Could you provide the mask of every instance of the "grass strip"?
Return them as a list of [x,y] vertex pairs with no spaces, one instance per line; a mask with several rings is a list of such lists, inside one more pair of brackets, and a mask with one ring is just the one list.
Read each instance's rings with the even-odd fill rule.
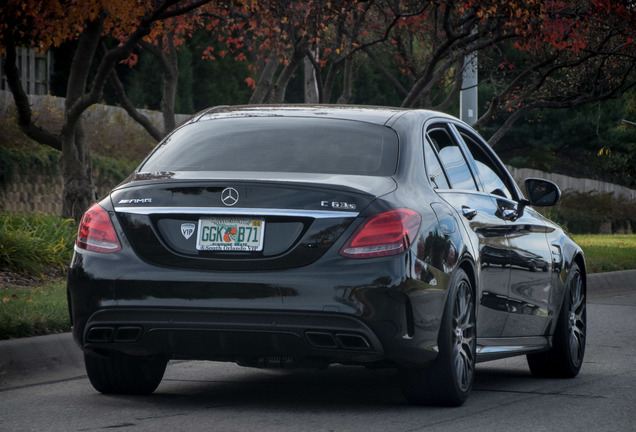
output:
[[49,334],[67,332],[71,330],[68,312],[65,281],[49,281],[35,287],[6,287],[0,288],[0,340]]
[[636,269],[636,235],[595,235],[572,235],[575,242],[583,249],[586,259],[588,273],[598,273],[632,269]]

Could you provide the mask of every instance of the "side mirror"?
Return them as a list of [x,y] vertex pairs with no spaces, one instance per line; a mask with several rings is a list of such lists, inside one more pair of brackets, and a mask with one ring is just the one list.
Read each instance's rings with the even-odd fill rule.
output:
[[561,192],[556,184],[546,180],[530,178],[525,180],[525,186],[528,197],[528,204],[535,206],[555,206],[561,197]]

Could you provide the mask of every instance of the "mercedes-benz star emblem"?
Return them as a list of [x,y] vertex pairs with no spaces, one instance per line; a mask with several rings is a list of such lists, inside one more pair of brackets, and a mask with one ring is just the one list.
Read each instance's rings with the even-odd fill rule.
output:
[[229,187],[225,189],[224,189],[221,194],[221,200],[225,206],[233,206],[238,202],[239,198],[239,194],[237,190],[233,188]]

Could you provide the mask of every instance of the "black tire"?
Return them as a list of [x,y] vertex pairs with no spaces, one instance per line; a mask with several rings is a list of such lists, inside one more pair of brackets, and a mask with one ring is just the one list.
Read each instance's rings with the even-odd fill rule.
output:
[[553,338],[553,346],[549,351],[527,355],[527,361],[532,374],[537,377],[570,378],[577,376],[583,363],[585,348],[587,324],[586,313],[586,286],[584,278],[578,266],[573,264],[570,271],[566,285],[566,291]]
[[474,289],[467,275],[462,269],[458,269],[453,278],[443,316],[438,337],[439,354],[431,365],[425,368],[400,368],[400,380],[403,393],[408,402],[415,405],[458,406],[463,404],[471,392],[475,371],[476,345],[475,298]]
[[101,393],[112,394],[143,395],[152,393],[157,388],[163,377],[167,363],[166,358],[143,356],[133,356],[116,353],[102,356],[90,354],[84,354],[85,367],[90,381],[94,388]]

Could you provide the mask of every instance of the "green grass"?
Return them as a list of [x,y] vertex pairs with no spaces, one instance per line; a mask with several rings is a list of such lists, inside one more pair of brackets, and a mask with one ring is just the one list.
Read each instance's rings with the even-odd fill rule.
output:
[[20,287],[14,287],[0,288],[0,340],[41,335],[64,332],[68,332],[71,328],[69,319],[65,284],[62,280],[53,282],[46,282],[39,286],[26,288]]
[[636,235],[572,235],[573,239],[584,251],[586,259],[588,273],[597,273],[632,269],[636,269]]

